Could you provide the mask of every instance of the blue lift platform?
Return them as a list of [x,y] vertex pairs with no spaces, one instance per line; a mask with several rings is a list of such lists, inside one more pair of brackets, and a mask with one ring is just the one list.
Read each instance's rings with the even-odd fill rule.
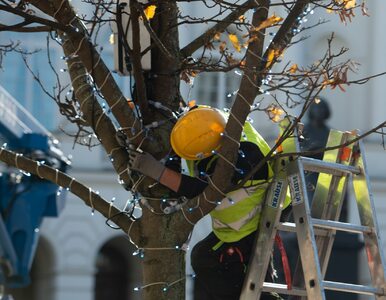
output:
[[[59,188],[57,185],[33,175],[26,174],[17,169],[8,167],[0,162],[0,300],[11,299],[1,293],[4,287],[17,288],[27,286],[30,282],[29,273],[36,249],[39,235],[39,228],[44,217],[57,217],[64,207],[65,201],[65,193],[58,193]],[[65,157],[58,147],[58,141],[0,85],[0,145],[28,157],[36,160],[65,172],[70,164],[69,160]]]

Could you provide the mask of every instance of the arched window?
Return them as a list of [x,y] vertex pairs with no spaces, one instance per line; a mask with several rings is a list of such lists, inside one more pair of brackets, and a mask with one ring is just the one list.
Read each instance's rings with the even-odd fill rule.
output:
[[141,277],[140,279],[141,272],[139,263],[134,261],[133,257],[131,254],[134,250],[132,246],[126,238],[122,236],[111,239],[102,246],[96,258],[96,270],[94,292],[94,300],[139,300],[141,296],[133,291],[134,287],[140,285]]

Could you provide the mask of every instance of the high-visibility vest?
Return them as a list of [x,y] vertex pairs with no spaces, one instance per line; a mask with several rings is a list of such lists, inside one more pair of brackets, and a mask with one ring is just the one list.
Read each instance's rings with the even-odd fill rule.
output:
[[[253,232],[258,228],[264,197],[270,181],[273,176],[273,172],[269,162],[268,165],[268,180],[250,180],[246,181],[243,187],[237,190],[229,192],[214,209],[210,213],[212,220],[213,231],[220,241],[225,242],[235,242],[239,240]],[[257,145],[265,157],[269,153],[270,147],[260,134],[256,131],[250,123],[246,122],[243,129],[243,134],[241,140],[251,142]],[[195,164],[199,161],[187,161],[187,165],[191,176],[197,176]],[[284,206],[288,206],[291,198],[287,197]],[[211,162],[207,163],[209,167]]]

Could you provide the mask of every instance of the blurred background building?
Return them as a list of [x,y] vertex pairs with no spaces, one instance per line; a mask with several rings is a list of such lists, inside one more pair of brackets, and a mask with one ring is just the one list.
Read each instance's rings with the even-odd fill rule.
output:
[[[41,235],[31,274],[33,285],[13,292],[16,300],[128,300],[140,299],[140,293],[132,291],[134,287],[140,285],[138,274],[138,257],[132,255],[134,248],[123,233],[109,228],[105,223],[105,219],[98,214],[92,214],[89,208],[70,193],[64,212],[56,219],[45,219],[40,231]],[[123,206],[129,195],[119,184],[107,156],[100,147],[95,147],[90,150],[85,147],[73,144],[73,139],[62,132],[72,128],[59,115],[56,105],[44,93],[28,72],[20,55],[16,54],[7,54],[4,63],[4,70],[0,72],[0,84],[60,140],[63,152],[72,156],[73,166],[70,171],[71,175],[88,185],[107,199],[111,199]],[[329,22],[312,30],[308,40],[292,48],[287,55],[293,63],[300,65],[309,65],[324,53],[331,30],[335,32],[335,50],[345,46],[350,49],[345,59],[352,58],[361,64],[357,72],[348,78],[358,78],[386,71],[385,41],[382,37],[386,26],[386,1],[371,1],[367,3],[371,17],[356,16],[346,27],[340,23],[338,15],[328,14]],[[385,77],[380,77],[372,80],[364,85],[352,85],[345,91],[326,89],[322,96],[326,98],[333,112],[327,126],[341,130],[359,129],[363,132],[385,120],[386,106],[384,93]],[[182,85],[182,94],[185,100],[195,99],[200,103],[206,103],[220,108],[230,107],[241,76],[235,72],[228,73],[203,73],[195,78],[193,86]],[[385,152],[379,134],[365,138],[366,156],[371,178],[372,190],[377,210],[384,246],[386,246],[386,193],[386,165]],[[28,58],[29,65],[35,70],[40,70],[39,74],[42,81],[47,87],[55,85],[53,76],[46,64],[45,41],[43,35],[35,36],[31,34],[19,35],[1,32],[0,37],[2,42],[11,39],[22,40],[24,46],[31,50],[39,48],[43,50]],[[277,128],[264,113],[251,115],[255,126],[271,144],[277,136]],[[58,70],[66,68],[59,45],[51,43],[51,57],[54,67]],[[185,44],[203,30],[201,26],[190,28],[182,28],[181,33],[181,44]],[[194,232],[192,243],[205,236],[209,230],[210,222],[204,218]],[[112,69],[113,63],[113,50],[106,37],[103,53],[106,62]],[[360,276],[364,284],[368,281],[367,265],[361,258],[358,262]],[[125,93],[129,97],[128,78],[115,75],[116,79]],[[349,204],[347,217],[351,220],[357,220],[357,214],[353,206]],[[189,5],[191,12],[198,15],[204,13],[199,5]],[[310,24],[321,17],[316,13],[308,17]],[[190,282],[188,282],[187,300],[190,296]],[[187,273],[191,272],[187,258]],[[78,5],[80,1],[73,1],[73,5]]]

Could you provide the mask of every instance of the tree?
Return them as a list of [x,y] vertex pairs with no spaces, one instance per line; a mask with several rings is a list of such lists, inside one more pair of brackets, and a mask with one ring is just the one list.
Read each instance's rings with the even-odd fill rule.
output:
[[[66,97],[67,86],[59,82],[54,94],[44,90],[58,105],[60,112],[71,122],[77,125],[76,141],[91,147],[94,141],[83,139],[94,133],[106,152],[124,188],[133,193],[133,204],[143,207],[142,217],[136,220],[130,213],[120,211],[90,189],[68,176],[40,163],[1,148],[0,159],[6,163],[52,181],[74,193],[88,205],[110,219],[126,233],[138,247],[138,253],[146,252],[143,262],[143,299],[183,299],[185,274],[183,245],[196,222],[214,208],[215,204],[227,191],[237,188],[231,185],[231,176],[222,176],[233,173],[238,146],[243,124],[252,110],[257,110],[267,114],[275,122],[290,116],[292,107],[299,107],[299,114],[291,118],[292,122],[273,148],[267,159],[272,159],[275,150],[290,133],[323,89],[345,89],[348,84],[360,84],[370,78],[348,81],[349,71],[355,71],[356,65],[350,60],[342,62],[337,61],[348,49],[342,49],[336,53],[332,51],[333,36],[328,40],[325,55],[308,67],[285,61],[285,50],[302,41],[301,33],[310,30],[321,22],[307,26],[304,21],[313,10],[336,12],[343,22],[349,22],[357,11],[366,14],[365,4],[350,0],[305,0],[289,1],[249,0],[241,2],[199,1],[210,16],[196,16],[186,14],[182,8],[191,5],[189,1],[129,1],[130,11],[123,14],[130,19],[129,27],[123,27],[116,12],[120,1],[83,1],[93,13],[79,16],[68,0],[56,0],[42,1],[32,0],[16,2],[1,0],[0,11],[15,16],[15,24],[0,24],[0,30],[23,33],[34,32],[48,32],[47,45],[52,38],[61,44],[67,64],[73,97]],[[189,201],[173,214],[165,214],[160,207],[160,202],[170,202],[171,192],[150,179],[130,171],[127,167],[128,161],[127,146],[132,145],[152,154],[158,159],[168,159],[170,152],[169,136],[176,113],[185,104],[180,94],[180,80],[189,81],[202,72],[227,72],[238,69],[242,74],[241,80],[225,131],[219,155],[220,159],[204,196]],[[110,25],[116,27],[118,39],[122,42],[134,82],[132,100],[128,101],[114,80],[98,49],[98,34]],[[180,47],[178,28],[183,25],[193,26],[195,24],[208,24],[206,30],[184,47]],[[140,43],[140,27],[143,23],[151,39],[151,45],[143,50]],[[151,52],[151,70],[143,70],[141,57]],[[133,34],[129,43],[125,37],[128,31]],[[3,45],[0,50],[8,51],[13,46]],[[384,127],[384,122],[372,131]],[[103,107],[101,98],[109,108]]]

